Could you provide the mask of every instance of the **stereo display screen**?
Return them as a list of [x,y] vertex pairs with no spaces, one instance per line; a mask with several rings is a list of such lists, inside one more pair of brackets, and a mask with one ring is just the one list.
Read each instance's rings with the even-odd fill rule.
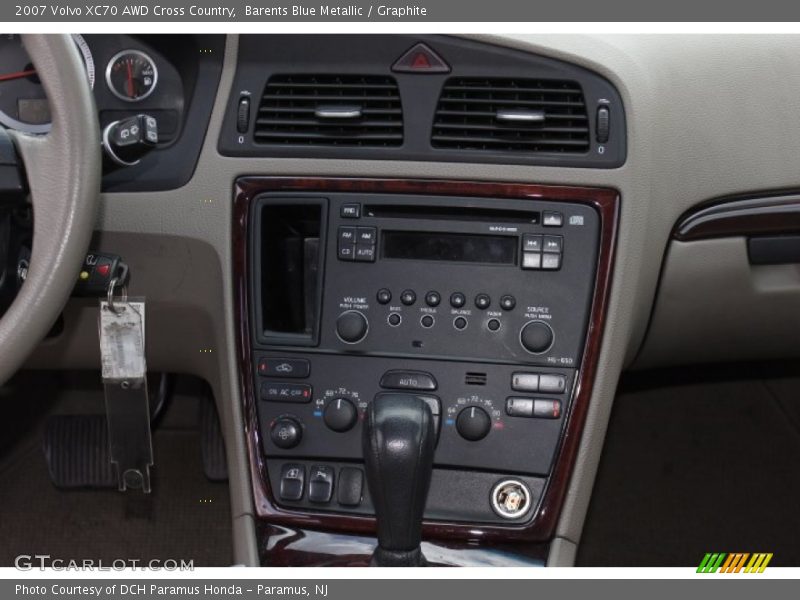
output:
[[513,236],[501,236],[430,232],[398,231],[382,231],[383,245],[382,257],[394,259],[427,260],[474,263],[504,264],[515,265],[517,260],[518,238]]

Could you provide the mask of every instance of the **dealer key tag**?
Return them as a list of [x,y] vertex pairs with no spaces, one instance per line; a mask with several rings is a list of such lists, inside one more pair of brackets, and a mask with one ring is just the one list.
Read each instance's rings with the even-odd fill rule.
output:
[[143,300],[113,299],[100,301],[99,332],[103,383],[104,387],[111,462],[116,468],[119,491],[125,491],[129,488],[142,489],[146,494],[151,491],[149,470],[153,463],[145,353],[145,304]]

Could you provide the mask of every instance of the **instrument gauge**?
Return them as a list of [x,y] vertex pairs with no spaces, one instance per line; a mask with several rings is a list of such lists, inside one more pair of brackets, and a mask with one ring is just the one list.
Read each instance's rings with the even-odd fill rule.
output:
[[117,98],[127,102],[138,102],[150,96],[156,88],[158,79],[158,71],[154,60],[147,54],[138,50],[128,49],[120,52],[113,56],[107,65],[105,74],[108,87]]

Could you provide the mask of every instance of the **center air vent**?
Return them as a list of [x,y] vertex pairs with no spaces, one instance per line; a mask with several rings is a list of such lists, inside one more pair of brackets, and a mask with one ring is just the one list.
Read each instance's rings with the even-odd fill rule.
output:
[[490,78],[459,78],[450,78],[443,87],[435,115],[431,142],[435,148],[542,153],[579,154],[588,153],[590,146],[590,130],[582,87],[577,82],[562,80]]
[[260,102],[254,133],[255,143],[266,144],[330,146],[380,147],[401,146],[403,141],[403,117],[398,87],[393,77],[350,75],[275,75],[269,79]]

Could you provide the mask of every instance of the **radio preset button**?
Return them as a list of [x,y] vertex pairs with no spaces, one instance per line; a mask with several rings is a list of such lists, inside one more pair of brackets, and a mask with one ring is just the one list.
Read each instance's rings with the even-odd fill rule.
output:
[[340,211],[340,216],[343,218],[351,218],[355,219],[360,218],[360,212],[361,208],[360,204],[342,204]]
[[543,240],[543,235],[527,234],[523,234],[523,252],[541,252],[542,248]]
[[402,321],[402,317],[399,313],[393,312],[388,316],[387,320],[390,326],[396,327],[400,325]]
[[491,297],[487,294],[481,293],[476,296],[474,301],[476,307],[482,310],[488,309],[491,304]]
[[494,332],[498,331],[501,327],[501,322],[497,319],[492,319],[488,320],[487,327],[490,331]]
[[429,291],[425,297],[426,304],[431,307],[435,307],[439,305],[441,301],[441,297],[439,293],[435,291]]
[[453,308],[462,308],[466,303],[466,298],[464,294],[460,292],[454,292],[450,297],[450,303]]
[[516,300],[514,296],[506,294],[508,295],[503,295],[500,299],[500,307],[504,310],[509,311],[514,309],[516,305]]
[[376,295],[376,299],[379,303],[383,305],[387,304],[391,301],[392,297],[390,290],[383,288],[378,291]]
[[559,212],[553,211],[543,211],[543,226],[548,227],[561,227],[563,224],[563,214]]
[[413,290],[407,289],[402,292],[400,298],[401,301],[404,305],[409,306],[413,305],[416,301],[416,294]]
[[468,324],[468,323],[467,319],[461,316],[454,318],[453,324],[454,326],[457,330],[462,330],[466,328]]

